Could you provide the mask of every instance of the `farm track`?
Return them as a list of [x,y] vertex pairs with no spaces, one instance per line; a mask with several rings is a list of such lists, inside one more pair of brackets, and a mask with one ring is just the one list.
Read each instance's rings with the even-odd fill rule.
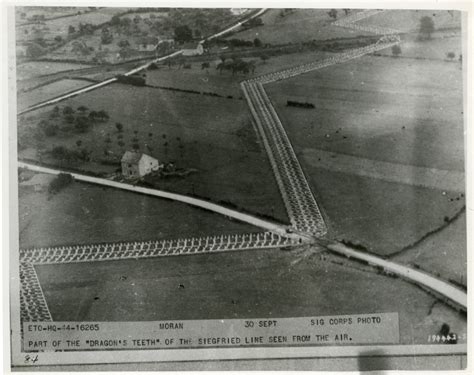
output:
[[232,209],[201,199],[196,198],[189,196],[156,189],[149,188],[115,181],[72,172],[63,171],[18,161],[18,167],[26,169],[35,172],[56,175],[60,173],[69,173],[75,180],[129,191],[136,193],[148,195],[180,202],[232,218],[277,234],[287,237],[292,237],[296,240],[300,239],[295,235],[286,232],[287,226],[271,222],[267,220],[263,220],[258,217]]
[[[350,50],[324,60],[297,66],[264,75],[240,83],[268,156],[294,232],[277,233],[271,232],[225,236],[217,236],[159,241],[79,245],[36,249],[20,249],[21,285],[21,303],[22,319],[35,320],[52,320],[34,270],[34,264],[51,264],[85,262],[196,254],[252,249],[272,248],[284,246],[298,246],[309,239],[315,240],[326,233],[326,226],[316,201],[284,128],[273,106],[264,89],[263,84],[290,78],[308,72],[351,60],[400,43],[396,30],[354,24],[360,20],[382,11],[376,10],[366,10],[333,22],[335,26],[353,28],[383,35],[376,43],[360,48]],[[401,275],[438,293],[462,306],[466,294],[456,289],[455,298],[451,297],[454,287],[431,276],[418,273],[407,267],[370,255],[367,261],[367,255],[352,249],[328,246],[329,250],[360,259]],[[106,85],[117,80],[114,78],[78,91],[39,104],[22,112],[27,112]],[[124,75],[130,75],[147,68],[154,61],[132,70]],[[239,25],[226,29],[226,33]],[[168,59],[171,55],[159,59]]]

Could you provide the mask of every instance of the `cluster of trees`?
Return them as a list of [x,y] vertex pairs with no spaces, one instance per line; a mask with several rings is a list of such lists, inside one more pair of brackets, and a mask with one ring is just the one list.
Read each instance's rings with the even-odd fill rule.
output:
[[48,189],[49,193],[53,194],[57,193],[72,183],[74,179],[73,179],[72,175],[65,173],[59,173],[57,177],[53,180],[50,183]]
[[76,40],[72,42],[72,45],[71,52],[76,54],[83,55],[89,55],[94,51],[94,47],[90,47],[82,40]]
[[326,13],[330,16],[328,17],[330,17],[334,19],[338,19],[337,18],[338,11],[335,9],[332,9]]
[[127,27],[131,25],[131,19],[127,17],[121,17],[118,15],[114,15],[109,22],[110,26]]
[[118,75],[117,78],[118,82],[122,83],[129,84],[137,86],[145,86],[146,82],[145,78],[141,76],[137,75],[132,75],[128,76],[122,75]]
[[188,42],[193,40],[193,33],[189,26],[187,25],[179,25],[174,28],[174,40],[178,43],[182,44],[183,43]]
[[118,47],[123,48],[131,47],[130,46],[130,44],[128,40],[124,39],[121,40],[117,43]]
[[294,12],[296,10],[293,8],[284,8],[286,9],[282,9],[279,14],[280,17],[283,18],[288,15]]
[[[55,136],[59,130],[66,131],[74,129],[79,133],[86,133],[92,125],[97,122],[104,122],[108,120],[109,116],[107,112],[103,110],[97,111],[92,111],[88,112],[88,108],[84,106],[79,106],[76,112],[71,106],[65,106],[62,110],[56,105],[51,112],[49,120],[41,120],[38,124],[38,130],[47,137]],[[60,128],[59,123],[64,123],[67,125]]]
[[[328,17],[330,17],[334,19],[337,19],[338,13],[339,12],[335,9],[332,9],[326,13],[330,16]],[[347,16],[350,12],[351,10],[347,8],[346,8],[344,9],[343,10],[345,15]]]
[[393,46],[392,45],[391,52],[392,50],[392,55],[396,57],[398,57],[401,53],[402,52],[401,48],[398,44]]
[[111,44],[113,40],[113,35],[107,27],[103,27],[101,33],[101,43],[106,45],[107,44]]
[[77,33],[80,35],[91,35],[95,32],[96,26],[92,24],[88,23],[79,23],[77,30],[74,26],[70,25],[69,24],[68,30],[68,34],[72,35]]
[[245,40],[234,38],[232,39],[216,38],[210,41],[206,41],[203,46],[207,49],[214,45],[223,46],[227,46],[233,49],[239,47],[254,47],[258,48],[263,46],[262,42],[259,38],[255,38],[253,41]]
[[[446,54],[446,58],[451,61],[453,61],[455,59],[456,55],[454,52],[447,52]],[[462,62],[462,54],[459,54],[458,61],[461,62]]]
[[263,21],[260,17],[256,17],[249,20],[242,24],[242,27],[245,28],[250,28],[264,25]]
[[38,123],[38,130],[42,132],[45,135],[49,137],[49,136],[53,136],[56,135],[59,129],[59,127],[58,125],[45,120],[43,120]]
[[[235,18],[232,14],[229,9],[223,8],[206,8],[175,8],[169,10],[168,17],[162,18],[156,24],[161,29],[164,34],[168,34],[168,30],[172,32],[178,27],[186,25],[188,29],[192,31],[194,38],[200,38],[204,35],[215,33],[221,29],[225,25],[229,24],[235,20]],[[189,36],[189,32],[187,29],[185,35]]]
[[26,49],[26,56],[30,58],[37,58],[43,55],[47,52],[47,49],[43,47],[38,43],[34,42],[33,42],[29,44]]
[[231,71],[233,75],[240,72],[244,74],[254,73],[256,68],[255,61],[251,61],[247,62],[239,58],[233,58],[227,61],[224,57],[220,57],[222,61],[218,64],[216,68],[221,74],[223,70]]
[[434,22],[432,18],[428,16],[425,16],[420,19],[419,34],[420,39],[431,39],[431,34],[435,31],[435,27]]
[[70,149],[64,146],[54,146],[51,150],[50,154],[53,158],[63,162],[86,161],[90,161],[90,155],[92,153],[84,148],[80,148],[76,149]]

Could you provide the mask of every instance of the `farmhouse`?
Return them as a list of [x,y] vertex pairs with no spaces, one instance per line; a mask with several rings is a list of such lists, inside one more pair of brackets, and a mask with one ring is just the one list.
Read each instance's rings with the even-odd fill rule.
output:
[[152,172],[153,171],[157,171],[160,167],[158,160],[148,155],[141,153],[129,151],[126,151],[122,157],[121,161],[122,171],[122,175],[126,177],[130,177],[134,178],[138,177],[142,177]]
[[142,52],[146,51],[147,52],[155,51],[158,44],[158,40],[156,37],[146,36],[148,37],[143,37],[137,40],[137,49]]
[[204,49],[201,43],[199,43],[196,45],[192,43],[187,43],[182,46],[183,53],[181,54],[184,56],[194,56],[201,55],[204,53]]

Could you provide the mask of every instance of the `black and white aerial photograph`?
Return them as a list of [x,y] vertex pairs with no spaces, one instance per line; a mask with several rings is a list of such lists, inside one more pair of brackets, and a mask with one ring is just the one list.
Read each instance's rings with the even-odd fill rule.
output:
[[[215,349],[216,355],[204,359],[227,359],[224,349],[234,349],[244,358],[285,358],[286,349],[296,350],[289,357],[356,357],[364,353],[389,356],[440,355],[426,370],[464,370],[467,364],[467,247],[465,179],[466,11],[441,9],[288,8],[171,8],[153,7],[11,5],[10,84],[17,96],[9,99],[13,189],[10,218],[17,230],[10,238],[11,313],[15,365],[24,368],[56,363],[124,363],[122,352],[136,353],[137,362],[149,362],[155,352],[175,361],[197,360],[195,349]],[[342,369],[363,370],[411,369],[414,362],[375,359],[373,363],[358,360]]]

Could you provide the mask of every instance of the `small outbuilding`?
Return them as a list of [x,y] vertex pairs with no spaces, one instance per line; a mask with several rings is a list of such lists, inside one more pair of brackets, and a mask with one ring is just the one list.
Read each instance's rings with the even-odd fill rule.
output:
[[142,177],[154,171],[157,171],[160,167],[159,161],[152,157],[143,153],[128,151],[126,151],[122,157],[121,161],[122,173],[123,176],[129,178],[135,178]]
[[183,51],[182,54],[184,56],[194,56],[201,55],[204,53],[204,49],[202,44],[201,43],[197,43],[197,45],[192,43],[187,43],[181,46],[181,47]]

